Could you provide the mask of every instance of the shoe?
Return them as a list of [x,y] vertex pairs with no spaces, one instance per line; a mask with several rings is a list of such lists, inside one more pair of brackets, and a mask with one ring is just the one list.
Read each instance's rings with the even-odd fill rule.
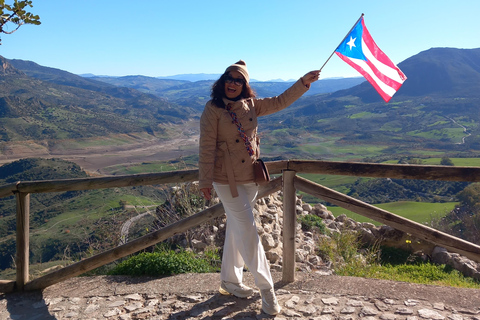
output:
[[274,292],[274,291],[273,287],[272,289],[264,289],[259,291],[261,291],[262,303],[262,310],[266,313],[270,315],[277,315],[281,310],[281,309],[280,305],[279,305]]
[[231,294],[237,297],[244,298],[248,297],[254,293],[254,291],[251,287],[246,286],[242,283],[235,283],[223,281],[221,281],[221,285],[219,291],[221,294],[225,295],[229,295]]

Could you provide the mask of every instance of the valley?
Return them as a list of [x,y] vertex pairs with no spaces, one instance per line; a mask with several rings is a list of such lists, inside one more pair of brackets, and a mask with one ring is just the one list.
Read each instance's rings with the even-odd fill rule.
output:
[[0,165],[12,162],[20,159],[36,157],[47,158],[59,158],[76,163],[83,169],[93,175],[105,175],[105,168],[118,165],[127,165],[145,162],[158,161],[166,161],[198,154],[199,125],[198,120],[191,120],[177,126],[171,126],[170,136],[166,138],[159,138],[146,134],[121,134],[89,139],[56,141],[52,144],[40,141],[26,141],[11,143],[1,142]]

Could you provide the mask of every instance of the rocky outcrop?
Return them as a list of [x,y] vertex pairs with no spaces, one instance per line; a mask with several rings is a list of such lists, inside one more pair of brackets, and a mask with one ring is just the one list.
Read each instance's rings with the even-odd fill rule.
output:
[[[322,274],[332,274],[331,263],[322,259],[318,251],[318,240],[322,237],[327,237],[331,234],[348,231],[356,233],[361,241],[367,245],[383,246],[398,248],[411,252],[413,257],[428,260],[434,263],[448,265],[469,277],[480,279],[480,266],[475,262],[465,257],[455,253],[450,253],[442,248],[385,225],[377,226],[371,223],[358,222],[344,215],[336,217],[322,204],[311,205],[303,202],[300,196],[296,199],[296,211],[297,217],[308,215],[315,215],[321,218],[327,229],[325,234],[319,234],[313,231],[303,231],[301,223],[297,223],[296,238],[296,260],[297,268],[301,271],[314,272]],[[254,212],[258,232],[265,250],[267,258],[271,265],[272,270],[281,271],[283,262],[283,242],[282,238],[283,222],[283,201],[281,192],[278,192],[257,201]],[[217,247],[221,252],[225,235],[226,217],[218,219],[213,223],[194,233],[190,242],[194,250],[201,251],[209,247]],[[183,245],[187,246],[188,241],[184,238]]]
[[1,56],[0,57],[0,76],[7,75],[26,75],[23,72],[13,67],[8,61],[8,60]]

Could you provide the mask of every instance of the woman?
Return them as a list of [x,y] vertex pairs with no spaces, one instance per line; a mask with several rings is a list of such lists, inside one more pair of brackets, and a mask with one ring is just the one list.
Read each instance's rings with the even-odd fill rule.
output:
[[274,315],[279,313],[281,309],[275,295],[268,262],[255,225],[253,210],[258,189],[254,182],[253,163],[259,156],[259,139],[257,135],[257,117],[274,113],[287,107],[304,94],[309,88],[311,83],[319,79],[319,71],[309,72],[278,97],[257,99],[254,92],[249,85],[249,75],[245,62],[241,60],[227,68],[225,72],[213,85],[211,95],[212,99],[206,105],[202,115],[200,124],[199,169],[199,188],[208,201],[211,197],[211,189],[214,188],[224,206],[227,217],[226,236],[222,260],[220,294],[232,294],[238,297],[249,297],[254,291],[243,284],[243,269],[245,264],[254,277],[256,286],[260,289],[262,300],[262,310],[268,314]]

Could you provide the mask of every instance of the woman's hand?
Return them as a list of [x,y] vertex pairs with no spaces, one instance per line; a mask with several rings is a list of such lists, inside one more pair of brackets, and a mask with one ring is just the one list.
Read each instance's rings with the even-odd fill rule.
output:
[[310,84],[318,80],[319,80],[320,74],[320,70],[313,70],[315,71],[311,71],[303,76],[301,79],[303,84],[307,87],[310,88]]
[[202,192],[203,197],[207,200],[211,200],[211,188],[203,188],[199,190]]

